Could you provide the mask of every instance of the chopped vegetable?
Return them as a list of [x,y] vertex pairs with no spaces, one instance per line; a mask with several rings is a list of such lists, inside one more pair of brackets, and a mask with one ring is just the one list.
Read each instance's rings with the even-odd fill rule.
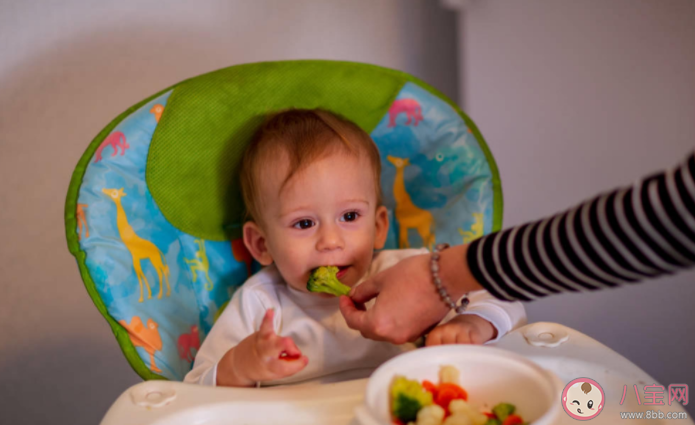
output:
[[523,419],[519,416],[514,414],[510,414],[502,423],[502,425],[520,425],[524,424],[524,423]]
[[433,394],[433,397],[436,397],[437,390],[437,386],[431,382],[427,380],[424,380],[422,384],[423,388],[427,391]]
[[471,420],[470,418],[465,415],[454,415],[447,417],[442,424],[443,425],[475,425]]
[[282,351],[279,356],[278,359],[288,361],[297,360],[301,358],[301,354],[289,355],[286,351]]
[[439,372],[440,381],[438,385],[425,379],[421,384],[417,381],[408,379],[403,376],[395,376],[390,389],[391,407],[393,423],[397,425],[530,425],[515,413],[515,406],[508,403],[501,403],[497,405],[490,411],[483,412],[468,402],[468,393],[458,384],[459,374],[458,370],[452,366],[442,366]]
[[467,392],[457,385],[450,383],[441,383],[437,388],[437,392],[434,400],[436,404],[444,408],[448,413],[449,406],[452,400],[460,399],[463,400],[468,400]]
[[449,412],[454,416],[464,415],[470,419],[473,425],[485,425],[488,420],[487,416],[479,411],[479,409],[475,407],[466,401],[462,399],[456,399],[452,400],[448,407]]
[[511,404],[507,403],[500,403],[493,407],[492,411],[496,416],[499,420],[504,421],[508,416],[513,414],[515,410],[515,406]]
[[434,403],[433,405],[426,406],[420,410],[417,414],[417,418],[416,425],[440,425],[444,419],[445,413],[444,409]]
[[347,295],[351,288],[338,280],[336,276],[340,268],[333,266],[322,266],[313,271],[307,283],[307,289],[311,292],[319,292],[331,294],[336,296]]
[[418,411],[422,408],[433,404],[432,398],[432,394],[424,389],[420,383],[414,380],[409,380],[401,375],[395,378],[391,387],[392,413],[394,417],[404,423],[407,423],[416,420]]
[[440,383],[446,383],[459,384],[459,373],[458,369],[450,365],[446,365],[441,367],[439,373],[439,377]]

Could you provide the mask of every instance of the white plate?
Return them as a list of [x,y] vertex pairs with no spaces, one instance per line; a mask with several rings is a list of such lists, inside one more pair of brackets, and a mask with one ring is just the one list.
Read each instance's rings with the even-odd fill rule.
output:
[[[326,384],[340,376],[326,379],[320,383],[314,382],[290,386],[257,389],[213,388],[175,382],[152,381],[139,384],[125,391],[114,403],[102,421],[102,425],[117,425],[135,423],[142,425],[224,424],[228,425],[239,424],[251,425],[260,424],[306,425],[313,424],[357,425],[354,409],[363,404],[367,378]],[[644,385],[659,384],[651,377],[628,360],[602,344],[575,330],[560,325],[570,338],[555,348],[530,346],[523,336],[523,327],[500,339],[497,347],[518,353],[532,360],[542,367],[555,373],[564,384],[580,377],[592,378],[602,386],[606,399],[604,410],[600,415],[590,421],[589,425],[613,425],[621,423],[640,425],[695,424],[690,418],[677,420],[642,419],[620,420],[620,412],[642,412],[659,409],[663,412],[686,412],[677,402],[672,406],[648,406],[637,404],[633,386],[638,385],[642,397]],[[171,399],[161,407],[143,406],[135,403],[132,394],[147,398],[149,391],[169,394]],[[557,425],[575,425],[579,422],[561,412]],[[625,384],[627,392],[623,405],[619,405]],[[351,377],[366,375],[362,372]],[[561,394],[556,398],[560,405]],[[668,401],[667,393],[664,402]]]

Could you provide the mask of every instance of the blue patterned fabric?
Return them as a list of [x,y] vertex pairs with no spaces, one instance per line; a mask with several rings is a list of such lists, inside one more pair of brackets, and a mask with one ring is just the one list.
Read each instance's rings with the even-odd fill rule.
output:
[[[387,157],[408,159],[409,165],[403,169],[403,178],[407,194],[415,209],[410,209],[414,215],[420,209],[429,211],[433,217],[431,233],[436,235],[436,243],[458,244],[472,240],[492,230],[493,206],[492,172],[478,141],[455,110],[442,100],[413,83],[406,83],[393,104],[400,102],[420,107],[421,117],[408,117],[408,113],[392,106],[391,111],[370,134],[379,148],[382,160],[382,173],[381,180],[384,203],[393,214],[399,202],[394,195],[397,168]],[[386,249],[406,247],[403,243],[399,244],[399,232],[403,226],[392,214]],[[429,246],[416,229],[409,227],[407,231],[408,244],[412,247]]]
[[[211,328],[217,315],[236,289],[258,267],[233,249],[232,242],[216,242],[197,239],[176,229],[166,220],[153,200],[146,182],[145,173],[149,147],[160,116],[165,112],[170,91],[147,103],[118,124],[98,149],[86,170],[79,190],[78,209],[86,222],[75,230],[80,234],[80,249],[86,253],[86,265],[109,314],[129,331],[131,341],[146,366],[158,375],[180,381],[190,369],[196,350]],[[373,131],[372,136],[381,151],[384,201],[391,215],[391,226],[386,248],[432,246],[436,241],[457,244],[471,240],[492,229],[493,209],[492,172],[479,143],[456,111],[446,103],[413,83],[406,83],[387,114]],[[142,277],[138,278],[137,268],[142,269]]]

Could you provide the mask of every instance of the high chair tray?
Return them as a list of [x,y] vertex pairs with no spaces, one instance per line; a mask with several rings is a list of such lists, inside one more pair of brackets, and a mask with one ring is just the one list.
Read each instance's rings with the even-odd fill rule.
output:
[[[370,370],[362,370],[296,385],[256,389],[216,388],[165,381],[149,381],[138,384],[125,391],[113,404],[102,421],[102,425],[136,423],[141,425],[226,424],[284,424],[333,424],[358,425],[353,409],[362,404]],[[630,424],[662,424],[673,423],[666,415],[679,415],[678,424],[694,424],[679,402],[674,401],[669,405],[668,387],[670,383],[661,384],[624,357],[588,336],[559,324],[541,322],[528,325],[514,331],[502,338],[495,346],[523,355],[556,374],[564,384],[581,377],[589,378],[599,383],[605,392],[605,406],[603,412],[591,420],[592,425],[620,423],[622,414],[643,413],[645,418],[628,420]],[[662,385],[664,389],[663,405],[648,405],[655,400],[645,398],[644,386]],[[578,423],[562,412],[561,418],[557,423],[562,425]],[[647,419],[647,412],[660,412],[664,414],[664,419]],[[640,404],[635,393],[634,385],[639,388]]]

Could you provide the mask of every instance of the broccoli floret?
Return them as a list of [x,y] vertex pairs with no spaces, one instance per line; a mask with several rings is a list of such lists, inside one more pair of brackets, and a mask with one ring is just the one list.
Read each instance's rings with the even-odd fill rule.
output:
[[307,283],[307,289],[311,292],[321,292],[331,294],[336,296],[347,295],[351,288],[341,283],[336,277],[338,271],[338,267],[332,266],[322,266],[313,271]]
[[433,399],[432,394],[424,389],[420,383],[414,380],[409,380],[401,375],[395,378],[391,387],[392,413],[394,417],[404,423],[415,421],[419,410],[424,407],[433,404]]
[[493,407],[492,411],[496,416],[499,420],[504,421],[509,415],[513,414],[515,410],[515,406],[511,404],[507,403],[500,403]]

